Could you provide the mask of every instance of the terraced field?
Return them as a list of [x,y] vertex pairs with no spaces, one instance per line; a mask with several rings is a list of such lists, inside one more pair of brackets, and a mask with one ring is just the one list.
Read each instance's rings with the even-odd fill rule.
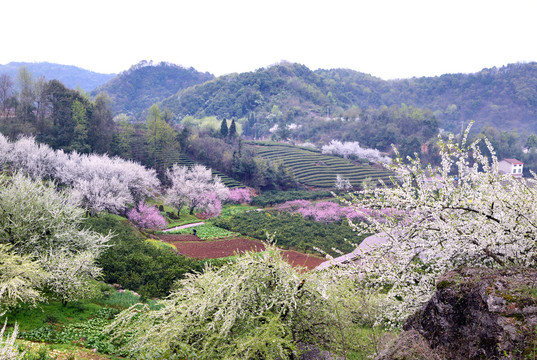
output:
[[[239,188],[244,187],[244,185],[237,181],[229,177],[228,176],[213,169],[211,169],[213,174],[219,176],[224,184],[228,187],[231,188]],[[181,154],[179,160],[178,164],[182,166],[186,166],[191,167],[196,164],[195,162],[188,158],[183,154]]]
[[260,144],[251,142],[250,145],[254,147],[258,155],[266,159],[282,161],[285,166],[291,168],[299,182],[309,187],[322,188],[333,188],[338,174],[350,181],[353,186],[357,187],[362,185],[363,181],[369,178],[375,180],[380,178],[389,183],[390,172],[386,170],[377,168],[367,165],[356,166],[350,161],[339,157],[328,155],[324,155],[318,150],[311,150],[288,145]]

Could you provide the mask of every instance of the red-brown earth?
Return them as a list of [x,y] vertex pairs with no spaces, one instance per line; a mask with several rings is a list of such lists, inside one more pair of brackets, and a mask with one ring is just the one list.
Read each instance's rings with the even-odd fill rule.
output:
[[[265,251],[264,245],[261,241],[238,237],[230,238],[219,240],[204,241],[193,235],[185,234],[164,234],[159,236],[160,239],[175,246],[179,253],[189,257],[201,259],[221,258],[243,253],[247,251]],[[322,258],[306,254],[291,250],[283,250],[283,257],[294,267],[298,266],[307,268],[309,271],[326,260]]]

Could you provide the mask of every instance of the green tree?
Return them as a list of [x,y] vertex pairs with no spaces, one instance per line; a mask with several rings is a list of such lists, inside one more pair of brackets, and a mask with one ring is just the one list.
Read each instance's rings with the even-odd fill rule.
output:
[[74,134],[73,139],[70,146],[69,146],[68,150],[72,151],[74,150],[80,153],[88,153],[91,151],[91,147],[88,143],[88,126],[87,115],[86,110],[83,104],[79,100],[75,100],[72,105],[72,116],[73,120],[76,124],[74,130]]
[[155,104],[150,108],[147,123],[146,139],[148,156],[148,164],[156,169],[160,176],[164,176],[167,169],[179,161],[180,151],[180,146],[177,137],[176,131],[162,119],[161,113],[157,105]]
[[526,142],[525,147],[529,149],[536,148],[537,148],[537,136],[534,134],[530,134]]
[[99,153],[107,153],[110,151],[112,140],[114,136],[114,127],[112,107],[112,101],[106,93],[101,92],[95,97],[88,134],[89,142],[93,151]]
[[220,135],[223,139],[224,138],[228,136],[228,131],[227,120],[225,119],[223,119],[221,123],[220,130]]
[[230,126],[229,129],[228,137],[233,139],[234,138],[238,135],[236,127],[235,121],[233,118]]
[[123,158],[128,159],[133,158],[132,149],[132,145],[134,133],[134,127],[125,114],[120,114],[115,118],[117,131],[115,131],[111,147],[112,147],[112,153]]

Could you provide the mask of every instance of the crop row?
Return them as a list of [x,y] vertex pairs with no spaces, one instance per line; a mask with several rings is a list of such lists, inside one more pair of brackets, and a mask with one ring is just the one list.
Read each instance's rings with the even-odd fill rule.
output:
[[275,160],[281,161],[285,166],[292,170],[298,181],[307,186],[311,186],[325,188],[330,188],[334,186],[336,178],[338,174],[349,180],[353,186],[359,186],[368,178],[375,180],[381,178],[385,181],[389,181],[389,177],[392,175],[389,171],[372,167],[367,165],[356,166],[351,161],[341,158],[286,145],[277,145],[273,144],[267,145],[256,143],[255,149],[258,155],[266,159],[274,161]]

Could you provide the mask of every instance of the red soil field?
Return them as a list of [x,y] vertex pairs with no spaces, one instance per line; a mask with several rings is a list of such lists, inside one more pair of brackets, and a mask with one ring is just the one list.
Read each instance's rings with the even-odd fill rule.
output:
[[[230,256],[248,251],[261,251],[266,250],[262,242],[245,238],[232,238],[220,240],[208,241],[203,241],[192,235],[178,235],[168,234],[166,235],[159,235],[160,239],[175,246],[179,253],[189,257],[201,259],[221,258]],[[321,258],[286,249],[283,253],[284,258],[294,267],[300,266],[311,270],[326,260]]]

